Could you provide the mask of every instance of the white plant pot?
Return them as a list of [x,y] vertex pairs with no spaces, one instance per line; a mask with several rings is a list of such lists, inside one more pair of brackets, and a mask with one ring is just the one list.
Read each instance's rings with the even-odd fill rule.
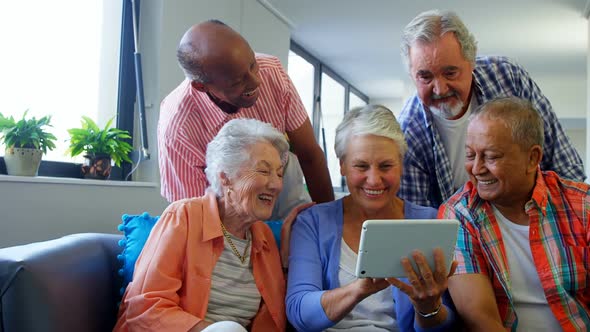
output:
[[8,175],[23,176],[37,176],[43,153],[41,149],[27,148],[6,148],[4,158]]

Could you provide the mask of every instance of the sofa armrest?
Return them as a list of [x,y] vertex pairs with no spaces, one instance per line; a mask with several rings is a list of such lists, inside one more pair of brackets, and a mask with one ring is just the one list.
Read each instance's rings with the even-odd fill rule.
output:
[[1,299],[0,314],[0,332],[25,331],[111,331],[116,321],[117,305],[121,280],[118,274],[119,263],[116,256],[122,251],[118,245],[121,235],[90,233],[70,235],[54,240],[0,249],[0,295]]

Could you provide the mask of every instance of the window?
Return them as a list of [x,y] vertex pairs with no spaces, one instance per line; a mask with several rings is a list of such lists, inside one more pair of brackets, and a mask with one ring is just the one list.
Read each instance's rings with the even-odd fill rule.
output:
[[367,102],[360,97],[355,93],[351,91],[349,94],[349,109],[351,109],[357,107],[361,107],[367,105]]
[[299,45],[292,41],[289,57],[288,73],[300,95],[312,123],[317,141],[325,153],[333,187],[337,191],[346,191],[345,182],[340,173],[339,161],[334,153],[335,132],[337,127],[341,122],[346,111],[352,108],[365,105],[369,102],[369,98]]
[[[118,65],[121,19],[121,5],[114,6],[115,1],[90,0],[86,1],[71,0],[63,1],[36,1],[32,10],[30,1],[12,1],[0,3],[0,30],[4,34],[3,43],[4,52],[0,52],[0,89],[3,93],[4,105],[0,111],[6,116],[22,117],[24,111],[28,109],[28,116],[42,117],[46,115],[52,115],[52,131],[57,138],[56,149],[48,152],[44,159],[58,161],[72,161],[71,157],[65,155],[68,136],[67,129],[80,126],[81,115],[86,115],[104,125],[109,118],[115,117],[117,108]],[[80,13],[75,16],[69,13]]]
[[314,87],[314,77],[315,69],[314,65],[301,56],[290,50],[288,61],[288,74],[295,86],[298,92],[310,119],[313,119]]
[[[3,95],[3,105],[0,109],[2,114],[20,119],[26,109],[29,116],[40,117],[51,114],[52,133],[57,137],[56,149],[44,155],[39,175],[79,177],[79,174],[64,174],[62,169],[53,171],[53,165],[70,164],[65,168],[79,170],[70,163],[82,163],[83,157],[73,158],[64,154],[68,147],[67,129],[80,126],[81,115],[85,115],[95,120],[102,127],[110,119],[122,115],[133,119],[133,103],[135,99],[135,85],[119,81],[124,76],[133,79],[133,61],[128,69],[118,65],[128,58],[132,59],[133,53],[123,55],[121,50],[128,50],[134,40],[127,38],[121,42],[126,30],[132,30],[132,24],[123,22],[131,21],[131,2],[116,0],[75,0],[39,1],[9,1],[0,3],[0,31],[4,51],[0,53],[0,89]],[[132,106],[122,109],[119,94],[133,99]],[[133,132],[133,122],[122,125],[118,117],[114,122],[120,128]],[[121,91],[120,86],[126,86],[128,91]],[[2,145],[0,155],[5,149]]]
[[328,167],[333,187],[337,188],[342,186],[342,178],[340,174],[340,168],[339,161],[335,153],[334,148],[336,129],[343,118],[345,106],[345,87],[327,74],[322,72],[321,89],[322,93],[321,104],[321,111],[320,115],[321,119],[322,136],[320,141],[327,157]]

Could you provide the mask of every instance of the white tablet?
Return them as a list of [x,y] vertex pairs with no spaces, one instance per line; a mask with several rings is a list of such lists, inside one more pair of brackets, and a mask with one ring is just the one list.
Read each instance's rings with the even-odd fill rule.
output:
[[426,257],[430,267],[434,269],[433,249],[440,247],[445,254],[447,268],[450,269],[457,237],[457,232],[459,224],[458,220],[444,219],[401,219],[399,220],[366,220],[363,224],[361,232],[356,269],[356,276],[360,278],[369,277],[373,278],[406,277],[401,261],[402,257],[408,257],[413,264],[411,253],[415,250],[420,250]]

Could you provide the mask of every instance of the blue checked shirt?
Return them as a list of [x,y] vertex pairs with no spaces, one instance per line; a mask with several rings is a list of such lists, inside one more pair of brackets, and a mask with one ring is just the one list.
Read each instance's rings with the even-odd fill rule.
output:
[[[585,176],[582,160],[561,127],[549,101],[542,93],[538,86],[523,68],[504,57],[477,57],[473,77],[473,93],[480,105],[489,100],[504,96],[516,96],[530,101],[543,118],[545,135],[542,161],[540,165],[542,170],[553,170],[563,178],[584,182]],[[437,208],[453,194],[453,174],[448,157],[438,130],[433,122],[431,112],[425,111],[419,96],[415,95],[405,103],[399,119],[409,148],[404,158],[402,182],[398,196],[419,205],[430,206]]]

